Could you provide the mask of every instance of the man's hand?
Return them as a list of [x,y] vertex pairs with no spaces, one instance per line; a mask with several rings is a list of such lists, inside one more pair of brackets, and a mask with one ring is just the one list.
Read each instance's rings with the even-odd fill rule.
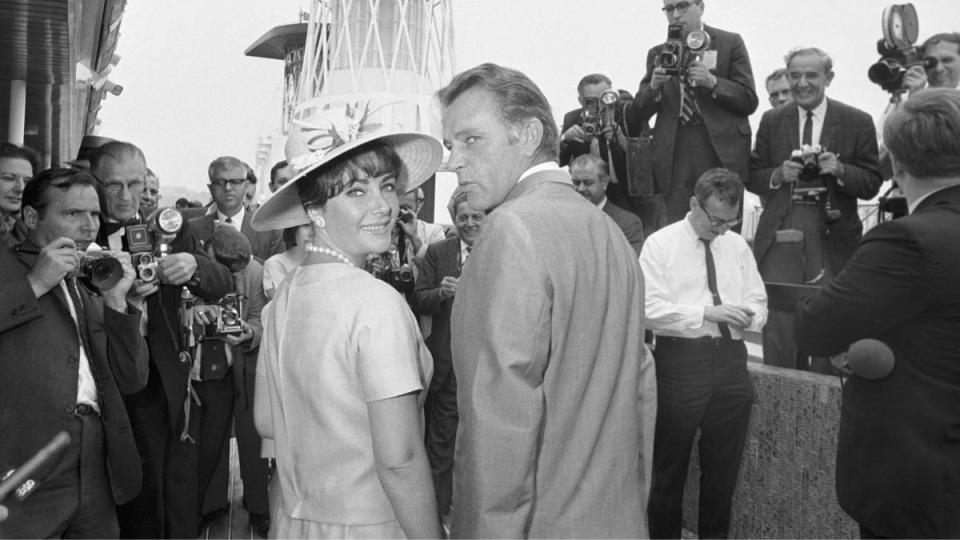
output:
[[658,90],[671,79],[672,76],[667,73],[664,68],[658,67],[653,70],[651,79],[650,84],[650,88],[655,91]]
[[799,176],[803,169],[803,165],[799,163],[789,160],[783,162],[781,169],[781,183],[793,183],[799,181]]
[[571,141],[581,143],[586,142],[589,137],[587,135],[579,124],[575,124],[564,132],[561,136],[562,142],[567,142]]
[[691,85],[711,89],[715,88],[717,83],[717,79],[707,68],[701,61],[691,61],[687,70],[687,80]]
[[58,285],[67,275],[75,270],[79,262],[79,254],[74,241],[65,237],[60,237],[45,245],[41,250],[37,262],[27,275],[28,280],[36,297],[39,298]]
[[704,319],[710,322],[717,323],[724,323],[742,328],[749,326],[756,312],[745,306],[725,304],[715,306],[706,306],[704,313]]
[[253,331],[247,323],[246,321],[241,321],[242,332],[239,334],[226,334],[222,336],[225,342],[231,345],[237,346],[253,338]]
[[189,281],[196,271],[198,266],[195,256],[189,253],[174,253],[159,259],[158,265],[160,281],[165,284],[176,285],[181,285]]
[[156,282],[145,282],[139,279],[135,279],[127,294],[127,302],[131,304],[134,307],[142,311],[144,310],[144,306],[145,298],[155,293],[160,289]]
[[194,318],[197,323],[203,326],[206,326],[215,322],[219,315],[219,307],[212,305],[194,305],[193,310]]
[[415,213],[409,209],[401,208],[401,215],[405,215],[408,216],[409,221],[405,221],[402,219],[398,219],[399,224],[407,237],[412,239],[417,236],[417,218]]
[[915,65],[908,68],[903,78],[903,88],[911,94],[916,91],[925,88],[927,85],[927,77],[923,66]]
[[459,283],[459,278],[451,276],[444,276],[440,284],[440,290],[442,295],[446,298],[450,298],[454,297]]
[[828,174],[838,178],[842,178],[844,174],[844,169],[843,164],[838,160],[839,156],[831,152],[822,152],[818,157],[818,161],[821,174]]
[[123,277],[112,288],[101,291],[106,305],[115,311],[122,313],[126,312],[126,296],[131,289],[136,279],[136,272],[132,266],[129,253],[118,251],[105,251],[102,255],[114,258],[120,262],[123,272]]

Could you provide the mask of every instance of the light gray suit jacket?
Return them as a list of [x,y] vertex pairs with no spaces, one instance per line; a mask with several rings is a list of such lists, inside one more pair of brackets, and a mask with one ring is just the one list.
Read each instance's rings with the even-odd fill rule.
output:
[[482,233],[461,276],[452,314],[452,343],[460,419],[455,459],[453,537],[646,537],[645,519],[656,402],[654,366],[643,345],[643,277],[634,251],[614,222],[575,191],[566,172],[546,171],[531,175],[512,190],[506,201],[487,217]]

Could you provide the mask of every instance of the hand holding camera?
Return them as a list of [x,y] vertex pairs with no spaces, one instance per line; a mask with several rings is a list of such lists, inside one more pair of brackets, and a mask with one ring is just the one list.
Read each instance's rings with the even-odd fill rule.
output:
[[413,211],[407,208],[401,207],[399,210],[397,221],[396,220],[397,225],[407,237],[415,237],[417,233],[417,218]]
[[441,279],[440,288],[441,294],[446,298],[454,298],[459,282],[459,278],[451,276],[446,276]]
[[578,124],[574,124],[562,134],[561,139],[563,141],[571,141],[581,143],[586,142],[588,137],[581,126]]
[[65,237],[59,237],[41,248],[36,264],[26,276],[36,297],[39,298],[58,285],[67,275],[75,270],[79,262],[79,258],[75,241]]
[[843,165],[839,160],[839,156],[831,152],[824,150],[817,157],[819,168],[819,174],[824,175],[830,175],[839,178],[843,177],[844,170]]
[[709,71],[706,65],[698,60],[692,60],[687,67],[687,80],[692,86],[713,89],[716,85],[717,78]]
[[101,290],[105,304],[112,309],[119,312],[126,312],[127,296],[137,276],[131,262],[130,254],[120,251],[102,251],[100,252],[87,252],[86,259],[91,261],[91,266],[98,263],[102,266],[110,265],[111,269],[115,265],[119,265],[120,275],[111,277],[108,281],[98,281],[95,276],[91,281]]
[[174,253],[161,258],[157,261],[158,277],[160,281],[165,284],[176,285],[182,285],[188,282],[197,270],[197,262],[195,256],[189,253]]

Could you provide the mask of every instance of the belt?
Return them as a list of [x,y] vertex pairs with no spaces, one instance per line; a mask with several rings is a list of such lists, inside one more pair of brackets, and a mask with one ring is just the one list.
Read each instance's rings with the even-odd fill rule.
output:
[[85,416],[93,414],[98,414],[96,410],[93,406],[86,403],[82,403],[77,405],[75,411],[75,415],[80,416]]
[[660,342],[689,343],[711,343],[730,342],[728,343],[743,341],[730,338],[725,338],[721,336],[704,336],[693,338],[656,335],[656,341]]

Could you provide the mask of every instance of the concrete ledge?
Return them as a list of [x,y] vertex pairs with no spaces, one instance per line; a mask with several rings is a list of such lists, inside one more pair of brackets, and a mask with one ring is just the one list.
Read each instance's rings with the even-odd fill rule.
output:
[[[734,538],[859,538],[858,525],[838,507],[835,491],[835,453],[840,414],[841,381],[835,377],[780,368],[749,362],[748,366],[757,394],[733,506],[730,536]],[[695,443],[685,494],[684,507],[685,528],[696,532],[699,489],[699,457]]]

